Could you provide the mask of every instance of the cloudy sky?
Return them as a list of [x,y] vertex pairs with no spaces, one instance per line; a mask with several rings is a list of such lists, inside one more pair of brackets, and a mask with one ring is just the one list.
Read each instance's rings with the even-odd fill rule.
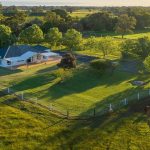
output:
[[71,6],[150,6],[150,0],[0,0],[0,2],[4,5],[31,5],[29,6],[34,5],[47,5],[62,6],[66,5]]

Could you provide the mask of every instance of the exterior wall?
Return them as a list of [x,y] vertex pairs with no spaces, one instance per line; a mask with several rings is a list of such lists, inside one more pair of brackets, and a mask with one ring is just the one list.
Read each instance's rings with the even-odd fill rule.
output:
[[[30,61],[31,65],[33,63],[39,63],[49,61],[59,57],[60,56],[55,55],[57,56],[44,56],[41,54],[37,54],[33,53],[35,54],[28,53],[26,56],[26,54],[19,57],[7,58],[7,59],[5,58],[1,60],[1,62],[0,66],[5,67],[9,67],[23,65],[27,64],[27,59],[31,59],[31,63]],[[8,62],[8,61],[12,62],[10,65]]]
[[1,59],[0,62],[0,66],[2,67],[6,67],[7,66],[7,62],[3,59]]
[[[3,67],[8,67],[20,65],[26,64],[26,60],[16,60],[12,62],[14,63],[9,64],[7,63],[8,61],[4,59],[3,58],[1,65]],[[10,60],[11,62],[11,59]]]

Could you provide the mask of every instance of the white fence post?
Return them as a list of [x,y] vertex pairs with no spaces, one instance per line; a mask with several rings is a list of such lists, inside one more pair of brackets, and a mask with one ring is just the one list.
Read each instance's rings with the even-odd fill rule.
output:
[[126,97],[124,100],[124,105],[127,105],[128,104],[127,99]]
[[112,112],[114,110],[112,108],[112,104],[110,104],[109,107],[109,112]]
[[22,91],[21,95],[21,99],[24,100],[24,93]]
[[10,93],[10,88],[8,86],[7,92]]
[[140,100],[140,96],[139,91],[137,96],[138,100]]
[[52,104],[50,104],[49,109],[52,110],[53,110],[53,108]]

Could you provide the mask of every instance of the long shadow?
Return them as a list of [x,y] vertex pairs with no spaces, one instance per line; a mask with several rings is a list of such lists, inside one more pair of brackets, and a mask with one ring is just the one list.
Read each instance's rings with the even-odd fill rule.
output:
[[12,70],[5,68],[0,67],[0,77],[3,76],[9,75],[21,72],[23,71],[19,69],[13,70]]
[[[124,101],[126,97],[127,103],[127,104],[131,104],[135,101],[137,100],[138,102],[138,93],[142,94],[141,91],[142,91],[144,87],[137,87],[133,88],[135,87],[128,89],[122,92],[119,92],[116,94],[111,95],[102,100],[98,102],[93,104],[88,110],[85,109],[86,111],[81,113],[79,116],[81,116],[81,118],[85,116],[94,116],[94,112],[95,114],[95,116],[100,116],[104,114],[109,111],[109,107],[111,103],[112,106],[112,109],[115,110],[117,110],[123,107],[124,107],[125,103]],[[148,90],[145,92],[147,92],[147,96],[149,95]],[[84,109],[84,107],[82,108]]]
[[[48,137],[44,144],[51,142],[49,141],[54,141],[54,139],[60,138],[64,137],[66,139],[64,143],[62,143],[61,147],[64,147],[64,149],[72,149],[81,143],[82,143],[88,140],[85,139],[91,139],[96,138],[95,135],[101,136],[102,140],[107,133],[107,138],[111,135],[116,133],[120,127],[124,124],[124,119],[128,118],[133,119],[134,119],[133,123],[144,122],[142,121],[146,122],[148,121],[146,116],[144,114],[144,107],[150,104],[149,98],[147,98],[141,101],[136,101],[132,103],[124,108],[116,112],[111,114],[107,114],[97,118],[85,121],[76,121],[71,123],[68,130],[58,132],[58,133],[53,136]],[[110,149],[108,143],[103,143],[107,148]],[[111,138],[107,140],[110,142],[111,142]],[[136,113],[136,118],[134,118],[134,116]],[[100,105],[99,103],[96,105]],[[105,134],[104,132],[105,130]]]
[[[112,74],[108,72],[103,74],[100,74],[96,71],[92,70],[89,68],[83,68],[79,70],[74,72],[72,76],[68,78],[62,83],[57,83],[57,82],[53,84],[45,91],[45,89],[40,91],[41,93],[44,92],[44,95],[39,98],[51,97],[51,100],[56,100],[61,97],[70,95],[72,94],[81,93],[90,89],[94,88],[98,86],[104,86],[106,87],[116,85],[121,83],[124,81],[130,80],[131,78],[135,77],[135,75],[116,71]],[[44,70],[40,70],[41,74],[39,73],[38,75],[38,72],[35,76],[29,77],[26,79],[18,83],[11,88],[14,88],[16,90],[20,91],[27,90],[39,87],[47,84],[54,81],[56,78],[49,70],[54,69],[56,68],[50,67],[51,68],[47,68]],[[42,73],[43,71],[43,75]]]
[[55,76],[50,73],[45,73],[47,74],[41,74],[30,77],[14,85],[13,85],[12,89],[14,89],[18,91],[22,91],[31,89],[47,84],[51,82],[55,79]]
[[58,68],[55,64],[54,66],[48,67],[37,71],[36,74],[43,73],[48,73],[52,71],[59,69]]
[[90,69],[82,69],[78,71],[73,75],[73,76],[67,79],[62,83],[58,83],[51,86],[42,98],[49,96],[51,96],[51,99],[55,100],[58,98],[69,95],[77,93],[81,93],[90,89],[94,88],[98,86],[104,86],[106,87],[116,85],[121,83],[124,81],[130,80],[131,78],[135,77],[135,75],[122,72],[114,72],[113,74],[107,73],[103,74],[103,75],[96,72]]

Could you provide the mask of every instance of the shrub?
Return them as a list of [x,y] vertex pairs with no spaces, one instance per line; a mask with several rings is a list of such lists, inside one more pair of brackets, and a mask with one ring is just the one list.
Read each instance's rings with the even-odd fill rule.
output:
[[150,71],[150,56],[149,56],[145,58],[144,63],[145,68],[149,73]]
[[111,67],[112,69],[112,65],[110,61],[109,60],[101,59],[99,60],[95,60],[90,63],[91,67],[102,73],[105,72],[105,71],[110,69]]

